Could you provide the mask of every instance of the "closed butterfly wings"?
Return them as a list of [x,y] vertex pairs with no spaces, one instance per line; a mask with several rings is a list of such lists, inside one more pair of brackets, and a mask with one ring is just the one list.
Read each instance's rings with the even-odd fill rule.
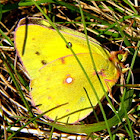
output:
[[[29,24],[24,24],[26,19],[22,19],[19,24],[19,26],[16,30],[15,38],[16,48],[18,53],[25,68],[29,74],[31,78],[31,95],[33,104],[36,105],[42,104],[38,108],[40,112],[43,112],[53,108],[59,105],[66,104],[53,110],[47,113],[46,116],[54,121],[57,116],[58,119],[66,115],[76,111],[84,109],[84,110],[75,113],[59,120],[61,122],[66,122],[73,123],[78,121],[86,117],[92,110],[91,106],[88,99],[84,89],[85,88],[91,100],[93,105],[95,105],[98,103],[90,85],[80,66],[63,40],[56,31],[49,26],[48,22],[42,19],[33,18],[29,18]],[[91,81],[97,92],[100,99],[105,95],[101,87],[92,63],[86,41],[84,38],[83,34],[64,27],[60,25],[59,29],[68,42],[70,42],[74,51],[84,68]],[[92,52],[93,57],[97,68],[97,71],[107,92],[115,84],[119,76],[119,72],[114,65],[109,59],[110,54],[99,45],[95,40],[90,38],[90,44]],[[25,39],[25,34],[27,34],[26,38],[25,51],[23,56],[22,54],[23,46]],[[84,108],[89,108],[85,110]]]

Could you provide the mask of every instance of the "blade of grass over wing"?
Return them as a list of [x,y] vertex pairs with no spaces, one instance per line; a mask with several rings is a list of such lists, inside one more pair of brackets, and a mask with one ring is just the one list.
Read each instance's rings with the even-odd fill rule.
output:
[[98,123],[99,121],[99,120],[94,108],[94,106],[93,106],[89,96],[88,93],[84,87],[84,89],[86,94],[91,106],[93,109],[93,113],[97,121]]
[[75,113],[86,110],[86,109],[90,109],[92,107],[88,107],[86,108],[85,108],[75,111],[64,116],[60,118],[57,118],[57,120],[59,120],[63,118],[67,117]]
[[[92,54],[89,43],[87,35],[86,26],[84,20],[84,16],[82,11],[81,6],[79,6],[81,13],[84,26],[84,30],[86,35],[87,42],[89,49],[89,50],[91,57],[94,69],[96,70],[94,71],[98,71],[96,69],[96,66],[93,59]],[[97,75],[99,79],[101,86],[104,91],[105,97],[106,95],[106,98],[111,106],[112,109],[115,114],[118,118],[121,123],[121,119],[116,111],[116,110],[108,96],[101,81],[99,76],[97,72]],[[103,116],[107,126],[107,128],[110,132],[109,132],[111,136],[111,132],[109,127],[105,113],[103,109],[103,107],[98,97],[98,93],[96,96],[98,100],[99,105],[103,114]],[[97,93],[95,92],[94,92],[95,94]]]
[[28,29],[27,22],[27,18],[26,20],[26,24],[25,29],[26,27],[25,32],[25,36],[23,45],[22,54],[23,56],[25,52],[25,48],[27,41],[27,35]]
[[[82,9],[80,3],[80,1],[78,0],[79,7],[82,18],[83,23],[84,27],[85,36],[86,38],[88,47],[92,62],[93,66],[94,70],[95,68],[96,73],[101,85],[101,87],[106,95],[106,92],[103,85],[97,72],[96,64],[95,64],[92,54],[88,38],[87,33],[85,22],[85,21]],[[91,87],[92,87],[94,94],[95,94],[99,105],[103,115],[107,129],[109,133],[111,139],[112,139],[112,135],[110,130],[109,125],[107,121],[107,119],[105,113],[105,112],[102,105],[95,88],[94,87],[89,78],[87,78]]]

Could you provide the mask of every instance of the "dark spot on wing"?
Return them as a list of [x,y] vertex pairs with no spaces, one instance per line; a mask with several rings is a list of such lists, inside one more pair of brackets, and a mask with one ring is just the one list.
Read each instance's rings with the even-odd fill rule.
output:
[[36,55],[40,55],[40,54],[37,50],[35,53]]
[[46,66],[47,62],[46,60],[42,60],[41,62],[44,66],[45,64]]
[[66,45],[67,48],[72,47],[72,43],[70,42],[68,42],[68,44],[69,46]]

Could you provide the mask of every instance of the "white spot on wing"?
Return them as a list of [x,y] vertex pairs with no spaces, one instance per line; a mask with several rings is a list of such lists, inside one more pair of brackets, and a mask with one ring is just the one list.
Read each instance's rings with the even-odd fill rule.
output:
[[69,83],[67,84],[72,83],[73,79],[70,77],[69,76],[66,80],[66,83]]

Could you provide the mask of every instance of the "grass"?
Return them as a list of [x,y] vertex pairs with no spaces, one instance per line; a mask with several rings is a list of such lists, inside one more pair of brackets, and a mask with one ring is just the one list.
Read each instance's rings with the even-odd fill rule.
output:
[[[84,137],[85,139],[104,138],[115,139],[118,137],[124,139],[126,138],[137,139],[139,134],[137,124],[139,120],[138,112],[139,108],[138,104],[139,100],[139,92],[132,86],[130,79],[133,72],[134,78],[134,83],[139,85],[139,80],[137,75],[139,75],[139,45],[140,47],[139,38],[140,38],[138,29],[139,25],[140,17],[136,6],[128,1],[124,0],[121,3],[117,1],[79,1],[79,4],[74,0],[70,2],[58,1],[49,0],[47,4],[45,0],[37,1],[37,5],[34,1],[26,0],[12,3],[4,1],[1,1],[0,10],[2,11],[0,16],[1,18],[1,51],[0,55],[1,61],[0,65],[1,71],[0,78],[1,76],[0,101],[1,111],[0,122],[1,128],[0,139],[23,139],[31,137],[33,139],[39,138],[39,136],[50,139],[57,137],[62,138],[66,137],[76,139],[81,139]],[[94,119],[94,115],[91,115],[81,122],[81,124],[73,125],[53,123],[44,119],[43,114],[37,115],[36,111],[31,107],[28,91],[25,87],[29,88],[28,86],[29,80],[24,71],[21,73],[22,67],[19,62],[17,65],[17,70],[15,71],[16,54],[11,46],[14,46],[13,41],[13,32],[19,19],[26,16],[35,16],[44,17],[51,21],[59,23],[89,35],[101,42],[103,47],[107,47],[108,49],[117,51],[123,47],[127,48],[129,51],[129,55],[125,63],[130,65],[131,70],[125,74],[123,74],[124,78],[123,82],[125,83],[123,88],[119,86],[123,91],[123,95],[119,90],[114,94],[114,98],[121,103],[120,104],[112,103],[106,94],[107,100],[111,106],[112,111],[103,103],[99,102],[99,105],[102,111],[98,112],[99,107],[97,106],[95,110],[98,116],[99,122]],[[112,92],[116,92],[116,88],[113,88]],[[28,128],[31,131],[25,133]],[[126,86],[131,83],[130,87]],[[88,37],[87,39],[87,45],[88,43]],[[5,40],[8,40],[8,44]]]

